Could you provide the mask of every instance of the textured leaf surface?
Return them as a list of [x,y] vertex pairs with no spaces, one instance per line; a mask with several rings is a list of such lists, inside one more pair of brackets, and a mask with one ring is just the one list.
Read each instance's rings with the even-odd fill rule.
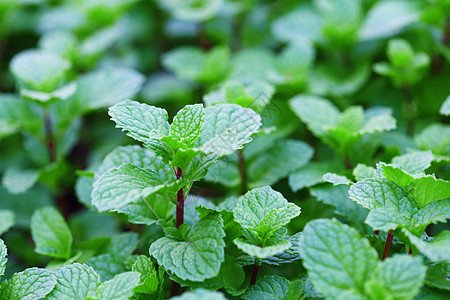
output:
[[6,245],[5,245],[3,240],[1,238],[0,241],[0,276],[2,276],[4,274],[6,266],[7,258],[7,250]]
[[109,280],[104,283],[99,287],[97,292],[98,298],[108,300],[126,300],[134,295],[133,288],[139,283],[140,277],[140,273],[136,272],[126,272],[117,275],[113,278]]
[[366,239],[360,237],[356,230],[335,220],[319,219],[310,222],[306,225],[300,242],[300,250],[303,260],[303,264],[306,268],[313,284],[319,291],[330,297],[336,297],[340,294],[347,291],[351,291],[357,294],[364,294],[364,282],[369,279],[378,262],[378,255]]
[[14,225],[15,221],[15,213],[9,210],[0,210],[0,235],[1,235],[6,232]]
[[123,207],[129,203],[138,201],[141,197],[145,197],[154,192],[164,187],[164,183],[169,183],[175,181],[175,176],[172,170],[167,167],[159,170],[143,169],[130,164],[125,164],[117,168],[109,171],[100,176],[93,186],[92,197],[92,204],[96,206],[99,211],[106,211]]
[[250,177],[251,187],[256,187],[274,184],[280,179],[285,177],[293,171],[305,165],[313,157],[313,149],[307,144],[303,142],[294,140],[282,140],[273,147],[272,147],[266,152],[256,158],[249,166],[247,171]]
[[413,299],[416,294],[418,293],[426,274],[426,269],[422,262],[420,257],[415,257],[404,255],[396,255],[389,258],[384,261],[373,279],[388,292],[388,295],[391,295],[392,299]]
[[242,298],[246,300],[277,299],[284,300],[288,291],[290,282],[286,279],[282,277],[274,275],[276,276],[267,276],[262,278],[257,281],[255,285],[251,286],[247,291],[242,297]]
[[420,148],[426,150],[431,150],[435,155],[439,155],[450,156],[450,139],[444,137],[450,136],[450,126],[442,124],[432,124],[415,136],[415,141]]
[[236,149],[241,149],[243,145],[251,141],[251,136],[258,131],[261,124],[261,117],[252,110],[248,108],[243,108],[237,105],[231,104],[219,104],[205,109],[205,121],[202,129],[202,133],[200,139],[200,148],[205,154],[213,153],[219,156],[232,154]]
[[167,270],[173,273],[184,280],[201,281],[213,277],[219,273],[221,263],[224,261],[224,254],[223,250],[225,243],[223,239],[225,235],[222,219],[217,215],[210,214],[202,219],[190,229],[183,240],[177,240],[173,238],[164,237],[159,239],[150,246],[150,254]]
[[31,221],[31,232],[33,240],[36,245],[35,251],[40,254],[58,258],[67,259],[70,257],[72,240],[72,234],[67,224],[59,211],[52,207],[44,207],[36,210],[33,215]]
[[267,239],[273,233],[283,226],[289,223],[290,219],[294,218],[300,214],[300,208],[296,205],[287,201],[279,192],[275,191],[268,186],[267,186],[251,190],[241,197],[233,211],[236,221],[244,227],[252,230],[258,233],[263,240]]
[[328,171],[336,169],[331,163],[327,162],[311,162],[296,171],[290,174],[289,179],[289,185],[293,192],[300,190],[305,187],[309,187],[322,182],[322,176]]
[[172,297],[171,299],[174,300],[195,300],[199,299],[218,300],[224,300],[226,299],[224,295],[221,293],[200,288],[193,291],[183,293],[181,296]]
[[431,242],[426,242],[404,229],[403,231],[413,245],[422,253],[426,256],[432,261],[436,263],[441,262],[450,262],[450,231],[446,230],[441,231]]
[[32,169],[24,170],[25,169],[20,170],[15,168],[8,168],[3,175],[2,180],[3,186],[12,194],[21,194],[25,192],[31,188],[36,182],[38,178],[39,174],[39,170],[30,170]]
[[330,128],[336,127],[340,116],[339,110],[328,100],[314,96],[297,96],[289,101],[293,110],[315,135],[321,136],[325,136]]
[[159,138],[169,133],[168,113],[163,109],[152,106],[134,101],[126,100],[109,108],[109,115],[111,116],[112,120],[116,122],[116,127],[121,128],[123,131],[127,131],[127,135],[135,139],[144,143],[149,143],[152,138]]
[[449,98],[448,96],[442,105],[439,112],[443,115],[448,116],[450,115],[450,95]]
[[48,270],[36,268],[29,268],[22,272],[16,273],[9,279],[3,282],[0,286],[0,299],[17,300],[37,300],[43,298],[50,293],[57,283],[55,276]]
[[280,254],[285,251],[291,247],[291,243],[285,240],[283,241],[279,241],[273,245],[269,245],[262,247],[257,246],[252,244],[248,241],[242,238],[238,238],[233,241],[236,246],[241,250],[247,254],[251,256],[256,257],[261,259]]
[[205,112],[203,105],[199,104],[193,105],[188,105],[179,111],[175,117],[170,127],[170,135],[185,145],[189,148],[193,147],[196,141],[201,135]]
[[51,92],[58,84],[63,77],[65,72],[70,68],[70,63],[53,53],[40,50],[27,50],[17,55],[12,59],[10,67],[13,74],[25,87],[35,90],[47,92]]
[[117,274],[125,272],[126,270],[125,262],[123,257],[110,254],[102,254],[91,258],[85,263],[87,264],[94,268],[94,269],[100,276],[102,280],[109,280],[113,278]]
[[411,174],[424,171],[431,166],[431,162],[435,159],[431,151],[417,151],[409,153],[399,156],[393,158],[392,163],[399,166],[403,170]]
[[96,295],[97,289],[100,284],[100,276],[90,267],[84,264],[75,263],[70,265],[62,267],[56,270],[54,274],[57,280],[57,284],[53,290],[48,296],[48,299],[53,300],[82,300],[87,297]]
[[333,186],[340,185],[349,185],[351,182],[346,176],[340,175],[333,173],[325,173],[322,178],[323,178],[323,181],[329,182],[333,184]]

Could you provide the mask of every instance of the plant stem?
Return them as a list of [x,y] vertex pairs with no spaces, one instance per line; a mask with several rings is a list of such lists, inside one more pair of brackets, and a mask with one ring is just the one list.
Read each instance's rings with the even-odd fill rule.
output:
[[246,171],[245,162],[243,154],[242,149],[238,151],[239,165],[241,180],[241,194],[244,195],[247,191],[247,176]]
[[54,138],[51,119],[48,109],[44,109],[44,119],[45,127],[46,141],[49,152],[50,163],[51,162],[55,162],[56,160],[56,154]]
[[345,155],[344,157],[344,161],[346,169],[352,169],[352,166],[349,156]]
[[[177,193],[177,198],[176,217],[176,228],[178,228],[183,224],[184,220],[184,201],[185,199],[183,190],[185,188],[181,188]],[[182,169],[179,167],[177,167],[176,177],[179,179],[182,177]]]
[[253,269],[253,271],[251,279],[250,286],[255,284],[256,282],[258,272],[259,268],[260,261],[259,258],[255,258],[255,263]]
[[391,229],[388,233],[387,239],[386,242],[384,251],[382,260],[384,260],[389,256],[390,248],[390,247],[392,243],[393,236],[393,232]]
[[414,134],[414,126],[415,128],[414,119],[414,107],[413,100],[410,93],[410,88],[409,84],[405,83],[404,85],[403,83],[403,94],[405,99],[406,105],[407,132],[408,136],[413,136]]
[[410,252],[411,250],[408,244],[405,244],[405,251],[407,255],[412,254]]

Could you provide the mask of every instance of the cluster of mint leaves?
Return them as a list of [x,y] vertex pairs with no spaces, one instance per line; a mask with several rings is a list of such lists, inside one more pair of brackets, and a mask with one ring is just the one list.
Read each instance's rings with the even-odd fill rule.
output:
[[173,0],[66,1],[62,0],[0,0],[0,174],[0,299],[12,299],[251,299],[447,299],[449,291],[450,249],[450,198],[449,167],[450,155],[449,36],[450,9],[446,0],[312,0],[296,3],[287,1]]

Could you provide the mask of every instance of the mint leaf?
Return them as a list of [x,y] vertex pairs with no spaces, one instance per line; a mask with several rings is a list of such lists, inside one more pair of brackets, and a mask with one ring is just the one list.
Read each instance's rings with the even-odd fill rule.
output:
[[7,258],[7,248],[3,240],[1,238],[0,240],[0,278],[4,273],[6,268]]
[[181,109],[174,118],[169,131],[170,135],[175,138],[184,145],[189,148],[193,147],[196,141],[200,136],[202,131],[202,127],[204,120],[205,111],[202,104],[196,104],[194,105],[188,105]]
[[157,158],[154,153],[137,145],[131,146],[120,146],[116,148],[107,155],[104,159],[102,163],[98,168],[95,173],[95,178],[97,178],[105,172],[118,167],[124,164],[128,163],[144,169],[146,168],[163,169],[165,166],[161,160],[162,159]]
[[305,187],[310,187],[322,182],[322,177],[327,171],[336,169],[336,166],[329,162],[317,162],[313,161],[315,162],[311,162],[290,174],[289,179],[289,185],[293,192],[300,190]]
[[387,179],[405,188],[415,200],[419,207],[424,207],[429,204],[436,201],[448,198],[450,198],[450,182],[441,179],[437,179],[432,175],[421,175],[418,177],[414,177],[400,169],[396,167],[387,165],[382,165],[383,173]]
[[105,282],[98,288],[97,295],[98,298],[106,300],[126,300],[134,295],[133,288],[139,283],[140,277],[140,273],[136,272],[126,272],[117,275],[113,278]]
[[247,254],[254,257],[261,258],[259,259],[265,258],[279,254],[285,251],[291,247],[291,242],[284,240],[278,241],[269,245],[265,245],[262,247],[254,245],[250,242],[242,238],[238,238],[233,241],[236,246],[241,250]]
[[[415,257],[404,255],[397,255],[388,258],[382,263],[369,284],[376,280],[376,288],[379,289],[383,289],[394,299],[413,299],[419,291],[425,277],[426,269],[421,260],[420,257]],[[380,294],[379,290],[375,293]]]
[[167,270],[184,280],[197,281],[201,281],[216,276],[219,272],[221,263],[224,261],[224,254],[223,249],[225,246],[223,239],[225,235],[222,218],[216,214],[210,214],[203,218],[195,225],[190,229],[182,240],[177,240],[173,238],[163,237],[152,243],[149,250],[151,255]]
[[424,171],[431,166],[431,162],[435,159],[431,151],[416,151],[410,153],[399,156],[393,157],[392,163],[399,166],[403,170],[411,174],[412,174]]
[[431,150],[434,155],[450,156],[450,140],[447,138],[442,138],[450,135],[450,126],[442,124],[433,124],[423,129],[419,134],[415,135],[415,141],[420,148],[424,150]]
[[251,135],[257,132],[261,124],[261,117],[252,110],[248,108],[243,108],[237,105],[231,104],[219,104],[205,109],[205,119],[200,140],[200,150],[206,154],[213,153],[218,156],[228,155],[243,147],[243,145],[251,141]]
[[0,210],[0,235],[1,235],[6,232],[14,225],[15,221],[15,213],[10,210]]
[[169,299],[174,300],[195,300],[199,299],[218,300],[226,300],[225,295],[224,297],[222,293],[214,291],[210,291],[205,289],[200,288],[193,291],[183,293],[181,296],[176,296]]
[[375,169],[372,167],[362,164],[357,164],[357,165],[353,170],[353,175],[354,175],[356,180],[359,181],[364,179],[373,178],[375,175]]
[[18,96],[11,94],[4,94],[0,93],[0,138],[7,136],[16,132],[19,130],[23,130],[27,132],[35,134],[39,133],[42,127],[42,120],[38,112],[36,105],[33,104],[24,100]]
[[413,217],[412,221],[415,226],[409,230],[423,232],[424,228],[431,223],[435,223],[440,222],[445,223],[450,217],[450,198],[445,200],[438,201],[430,204],[419,210]]
[[263,242],[267,240],[272,234],[285,225],[289,223],[290,220],[300,214],[300,208],[296,205],[287,201],[279,192],[275,191],[269,186],[264,186],[266,187],[257,188],[250,191],[240,198],[233,211],[236,221],[243,227],[254,231]]
[[142,197],[144,198],[153,193],[163,188],[167,182],[175,181],[175,174],[166,165],[164,169],[155,170],[151,169],[143,169],[130,164],[124,164],[119,167],[109,171],[100,176],[94,183],[92,193],[92,203],[100,211],[106,211],[120,208],[132,202],[136,202]]
[[5,188],[12,194],[21,194],[25,192],[31,188],[35,184],[38,179],[39,175],[39,171],[30,169],[22,169],[22,170],[14,168],[8,168],[4,173],[2,179],[2,183]]
[[288,291],[290,282],[286,279],[282,277],[274,275],[275,276],[266,276],[258,280],[255,285],[251,286],[247,291],[242,297],[242,299],[249,300],[272,299],[285,299]]
[[134,291],[139,293],[152,294],[157,292],[159,284],[158,275],[152,261],[148,256],[140,255],[133,264],[132,269],[133,272],[138,272],[141,274],[140,279],[140,284],[135,287]]
[[248,172],[250,179],[250,187],[256,187],[274,184],[280,179],[285,177],[293,171],[307,164],[313,155],[313,149],[307,144],[303,142],[294,140],[282,140],[269,149],[269,150],[256,158],[248,167]]
[[27,50],[16,55],[12,60],[10,66],[11,71],[20,84],[22,88],[45,92],[52,92],[64,77],[66,72],[70,67],[70,63],[53,53],[40,50]]
[[37,268],[29,268],[22,272],[16,273],[9,279],[4,281],[0,286],[0,299],[17,300],[35,300],[42,299],[51,292],[57,283],[55,276],[48,270]]
[[422,253],[432,261],[436,263],[443,262],[450,262],[450,254],[448,250],[450,246],[450,231],[444,230],[435,236],[431,242],[426,242],[416,236],[405,229],[404,228],[403,232],[408,238],[411,243]]
[[48,296],[48,299],[53,300],[75,300],[82,299],[96,295],[97,289],[100,284],[100,276],[90,267],[84,264],[75,263],[70,265],[59,268],[53,273],[57,280],[57,284]]
[[85,263],[92,267],[100,276],[102,280],[109,280],[113,278],[117,274],[119,274],[127,271],[126,268],[125,262],[123,257],[114,255],[107,253],[109,254],[102,254],[91,258]]
[[168,113],[163,109],[130,100],[126,100],[109,108],[109,115],[111,116],[112,120],[116,122],[116,127],[128,132],[127,135],[135,139],[144,143],[149,143],[152,138],[159,138],[169,133]]
[[320,137],[324,137],[328,135],[328,130],[335,127],[338,123],[340,116],[339,110],[330,102],[326,99],[310,95],[304,95],[300,96],[296,96],[290,100],[290,105],[292,109],[308,127],[314,134]]
[[322,219],[318,219],[308,223],[305,227],[300,242],[300,252],[303,259],[303,264],[308,271],[308,274],[315,288],[328,297],[337,297],[349,291],[357,295],[361,298],[365,293],[364,283],[370,278],[373,271],[377,266],[378,262],[378,256],[376,252],[370,245],[368,241],[360,236],[354,229],[335,220]]
[[31,232],[33,240],[36,245],[35,251],[40,254],[57,258],[68,259],[71,253],[72,235],[68,226],[64,219],[57,209],[50,207],[45,207],[35,210],[31,219]]
[[125,99],[133,97],[139,90],[144,81],[144,76],[132,69],[120,68],[114,68],[112,69],[96,70],[96,71],[82,75],[77,81],[77,90],[73,97],[73,98],[77,100],[83,112],[111,106],[116,104]]
[[138,234],[133,232],[124,232],[126,233],[115,234],[111,239],[110,243],[107,248],[107,252],[116,256],[128,257],[132,255],[133,251],[137,249],[138,243]]
[[324,181],[329,182],[333,184],[333,186],[340,185],[348,185],[351,183],[352,183],[346,176],[340,175],[333,173],[325,173],[322,178],[323,180]]
[[441,112],[439,113],[445,116],[449,116],[450,114],[450,96],[448,96],[442,105],[439,112]]

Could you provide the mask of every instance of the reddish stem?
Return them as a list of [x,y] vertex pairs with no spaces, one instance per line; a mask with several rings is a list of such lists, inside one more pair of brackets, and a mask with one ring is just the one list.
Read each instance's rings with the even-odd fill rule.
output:
[[241,180],[241,194],[244,195],[247,191],[247,178],[245,162],[242,150],[238,150],[239,165]]
[[255,258],[255,263],[253,269],[253,271],[251,279],[250,286],[255,284],[256,282],[258,272],[259,268],[259,259],[257,258]]
[[[181,188],[177,193],[177,198],[176,217],[176,228],[178,228],[183,224],[184,220],[184,191],[183,193],[184,188]],[[177,167],[176,176],[179,180],[182,176],[182,169],[179,167]]]
[[384,260],[389,256],[390,248],[392,243],[393,237],[393,233],[391,229],[388,233],[387,239],[386,242],[384,251],[382,260]]
[[45,130],[46,136],[46,141],[49,152],[50,163],[51,162],[55,162],[56,160],[56,152],[54,139],[52,125],[51,118],[48,112],[46,111],[44,115]]

